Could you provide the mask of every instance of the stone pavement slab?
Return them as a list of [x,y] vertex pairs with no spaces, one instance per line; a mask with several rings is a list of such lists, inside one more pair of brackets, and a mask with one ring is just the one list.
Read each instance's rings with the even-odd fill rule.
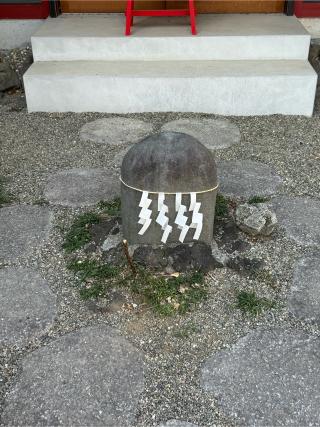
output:
[[276,193],[282,183],[282,180],[270,166],[262,163],[249,160],[234,160],[230,161],[224,161],[218,162],[218,172],[220,184],[220,192],[229,197],[249,198],[253,196],[268,196]]
[[227,148],[235,144],[239,143],[241,137],[239,129],[237,126],[228,120],[221,119],[201,118],[191,118],[187,119],[182,119],[171,121],[162,126],[162,131],[172,131],[186,133],[196,138],[209,149],[213,150]]
[[0,322],[0,345],[15,345],[20,346],[27,343],[28,340],[45,332],[52,323],[56,314],[56,310],[55,297],[48,286],[45,280],[34,270],[23,268],[5,268],[0,270],[0,299],[1,303]]
[[88,123],[83,126],[80,132],[80,136],[81,140],[95,142],[115,146],[135,143],[152,133],[153,128],[152,124],[138,119],[121,117],[113,117],[109,118],[105,118],[96,120]]
[[219,351],[207,360],[202,370],[202,384],[205,390],[212,392],[216,397],[226,415],[235,421],[237,425],[254,426],[301,426],[318,425],[320,417],[320,384],[319,361],[320,339],[299,331],[285,331],[280,329],[268,330],[261,329],[252,332],[238,341],[231,349]]
[[37,426],[46,425],[81,426],[118,426],[125,427],[133,424],[140,394],[144,387],[144,378],[143,355],[115,330],[105,325],[100,325],[81,329],[61,337],[42,348],[28,355],[22,362],[22,372],[6,399],[2,422],[6,425],[22,425]]
[[0,259],[7,261],[13,261],[22,256],[26,255],[33,249],[44,242],[48,237],[51,220],[51,215],[48,207],[25,205],[14,205],[12,206],[4,207],[0,209],[0,234],[1,238],[0,251]]
[[75,169],[62,170],[49,176],[45,191],[45,196],[51,204],[73,207],[78,207],[91,206],[97,203],[101,200],[109,201],[120,195],[120,180],[115,174],[107,170],[101,169],[89,169],[73,168]]
[[320,324],[320,255],[316,256],[310,256],[300,259],[297,263],[294,270],[293,285],[288,300],[289,310],[297,317],[303,320],[310,320]]
[[306,197],[278,196],[272,200],[272,205],[276,213],[280,226],[284,227],[287,236],[302,245],[309,246],[320,246],[320,201],[318,200]]

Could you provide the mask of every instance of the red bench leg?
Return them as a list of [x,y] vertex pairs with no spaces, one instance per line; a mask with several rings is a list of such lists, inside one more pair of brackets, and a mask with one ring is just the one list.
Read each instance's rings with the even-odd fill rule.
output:
[[131,34],[131,26],[133,22],[132,9],[133,11],[133,0],[127,0],[126,15],[126,24],[125,35],[128,36]]
[[189,0],[189,5],[190,17],[191,31],[193,35],[196,35],[197,33],[196,27],[195,12],[194,0]]

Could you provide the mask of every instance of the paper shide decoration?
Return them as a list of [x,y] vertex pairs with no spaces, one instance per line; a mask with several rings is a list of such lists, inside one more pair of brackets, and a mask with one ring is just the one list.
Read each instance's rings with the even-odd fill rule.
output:
[[[201,234],[203,225],[203,214],[199,212],[201,208],[201,203],[197,201],[197,192],[189,193],[190,199],[190,203],[189,207],[182,204],[182,193],[175,193],[175,209],[177,213],[174,223],[175,223],[180,231],[179,240],[182,244],[183,243],[189,230],[191,229],[195,229],[193,240],[198,240]],[[169,216],[168,218],[169,209],[165,202],[165,193],[161,192],[158,195],[158,214],[156,219],[156,223],[159,224],[163,232],[161,240],[162,243],[166,243],[169,236],[173,229],[173,228],[169,223]],[[149,208],[152,202],[147,191],[143,191],[139,205],[140,210],[138,223],[142,225],[142,226],[138,233],[139,235],[143,235],[149,227],[152,221],[151,216],[153,211]],[[191,224],[187,226],[188,218],[188,212],[192,212]]]

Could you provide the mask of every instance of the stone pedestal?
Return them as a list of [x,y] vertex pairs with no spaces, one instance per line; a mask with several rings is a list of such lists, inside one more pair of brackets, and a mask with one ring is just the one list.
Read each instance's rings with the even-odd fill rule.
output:
[[[124,157],[121,169],[121,193],[123,234],[130,244],[146,244],[157,245],[165,243],[184,243],[200,241],[210,244],[212,240],[217,186],[217,174],[215,161],[212,153],[196,139],[187,134],[172,132],[164,132],[149,137],[134,145]],[[146,230],[142,233],[143,226]]]

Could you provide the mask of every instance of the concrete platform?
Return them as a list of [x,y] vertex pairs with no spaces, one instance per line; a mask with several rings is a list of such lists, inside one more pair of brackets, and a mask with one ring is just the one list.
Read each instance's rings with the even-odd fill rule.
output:
[[191,36],[188,18],[136,17],[132,36],[124,37],[124,14],[67,14],[54,19],[48,19],[42,27],[32,37],[33,52],[35,61],[63,61],[86,60],[100,61],[157,60],[273,60],[307,60],[310,41],[310,35],[296,18],[278,14],[239,14],[197,15],[198,36]]
[[101,112],[116,113],[173,111],[180,112],[202,112],[229,115],[265,115],[269,114],[312,115],[317,80],[317,76],[307,61],[282,61],[121,61],[85,61],[35,62],[25,75],[24,80],[29,111],[64,112]]

